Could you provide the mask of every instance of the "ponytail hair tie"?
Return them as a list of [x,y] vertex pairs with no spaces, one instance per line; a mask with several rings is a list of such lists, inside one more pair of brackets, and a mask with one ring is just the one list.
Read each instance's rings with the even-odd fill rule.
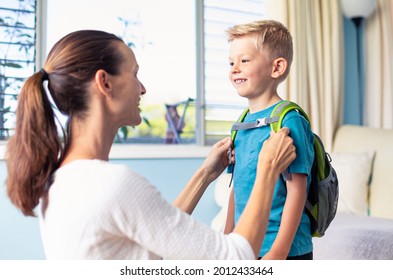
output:
[[48,80],[49,79],[49,75],[42,67],[41,70],[39,72],[43,74],[43,81]]

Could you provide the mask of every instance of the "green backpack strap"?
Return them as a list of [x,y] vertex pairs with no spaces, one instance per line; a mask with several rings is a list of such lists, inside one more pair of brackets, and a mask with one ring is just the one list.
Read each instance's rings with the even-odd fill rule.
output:
[[[296,110],[302,114],[307,120],[310,124],[309,118],[305,112],[300,106],[293,102],[289,101],[282,101],[276,105],[271,114],[269,119],[266,120],[266,124],[270,124],[271,129],[276,132],[282,127],[282,123],[283,119],[288,112],[292,110]],[[242,123],[245,117],[249,111],[249,108],[246,108],[239,117],[237,121],[237,123]],[[232,130],[231,135],[232,142],[235,138],[238,130]]]
[[[270,124],[272,130],[276,132],[282,127],[282,123],[283,119],[288,112],[292,110],[297,110],[300,114],[304,116],[309,123],[310,123],[308,116],[304,110],[297,104],[293,102],[289,101],[283,101],[276,106],[272,111],[271,118],[277,116],[279,121]],[[326,172],[325,168],[329,168],[325,161],[325,157],[316,157],[317,162],[316,166],[319,168],[316,170],[316,174],[318,181],[322,180],[325,176]],[[319,137],[314,134],[314,145],[315,155],[319,154],[323,155],[324,148],[322,142]]]
[[[270,123],[271,130],[278,132],[278,130],[282,127],[282,123],[285,116],[289,111],[293,110],[297,110],[300,114],[304,116],[309,123],[310,123],[309,119],[307,115],[303,109],[300,106],[293,102],[285,100],[276,105],[276,106],[273,110],[270,117],[272,119],[276,118],[279,120],[278,121]],[[290,180],[291,176],[287,169],[282,174],[285,181]]]
[[[325,161],[327,161],[327,160],[331,161],[330,157],[327,153],[326,155],[329,157],[321,156],[316,156],[315,159],[317,162],[316,164],[317,168],[316,173],[317,179],[318,181],[322,181],[327,176],[325,175],[329,173],[330,163]],[[314,134],[314,147],[315,155],[325,155],[325,149],[321,140],[318,135]]]
[[292,110],[297,110],[300,114],[304,116],[309,123],[310,123],[309,119],[307,115],[303,109],[300,106],[293,102],[289,101],[284,101],[280,103],[276,105],[276,106],[273,110],[270,117],[272,118],[274,117],[278,117],[278,121],[270,124],[272,130],[276,132],[282,127],[282,123],[283,119],[288,112]]
[[[249,108],[246,108],[239,117],[237,121],[237,122],[242,123],[245,117],[249,111]],[[237,130],[232,130],[231,135],[231,139],[233,142],[235,138],[237,133]]]

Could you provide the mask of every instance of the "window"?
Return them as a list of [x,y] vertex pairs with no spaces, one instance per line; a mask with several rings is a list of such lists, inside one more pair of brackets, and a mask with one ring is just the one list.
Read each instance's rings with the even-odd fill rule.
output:
[[205,57],[204,61],[205,107],[205,143],[211,144],[228,135],[232,124],[238,117],[247,105],[246,99],[239,97],[228,79],[229,64],[228,60],[229,48],[227,41],[225,30],[229,27],[234,25],[262,19],[264,17],[263,10],[265,0],[241,0],[243,1],[229,0],[224,1],[218,0],[204,0],[204,51]]
[[[167,114],[171,112],[165,105],[178,104],[178,112],[180,119],[184,114],[184,124],[181,135],[181,143],[211,144],[224,136],[229,135],[230,127],[246,105],[246,101],[239,97],[228,80],[228,47],[225,31],[229,26],[263,18],[264,0],[168,0],[164,1],[150,0],[112,0],[110,6],[106,0],[95,0],[93,9],[91,1],[69,0],[43,1],[47,7],[45,30],[46,37],[44,58],[55,43],[62,37],[72,31],[83,29],[101,29],[115,34],[123,38],[125,42],[132,46],[140,66],[139,78],[147,89],[147,93],[142,99],[142,114],[144,121],[140,126],[121,128],[115,141],[122,143],[174,143],[174,137]],[[24,77],[33,73],[35,56],[34,48],[35,38],[35,1],[27,1],[9,0],[5,2],[0,0],[2,19],[6,17],[5,13],[15,12],[6,9],[17,9],[24,18],[23,27],[13,24],[28,36],[19,38],[18,45],[12,45],[12,49],[27,51],[17,52],[21,57],[12,57],[24,70],[23,74],[17,74],[17,69],[8,68],[8,79],[17,79],[14,89],[2,90],[1,116],[12,115],[15,108],[17,94]],[[8,127],[1,127],[3,137],[7,137],[14,124],[12,117],[6,116],[7,121],[3,122]],[[2,73],[5,64],[12,56],[1,53]],[[12,24],[3,22],[4,28],[9,28]]]
[[[194,0],[168,0],[164,1],[150,0],[112,0],[109,5],[107,0],[94,0],[94,9],[91,1],[69,0],[47,1],[47,50],[49,51],[60,38],[72,31],[83,29],[100,29],[117,35],[133,47],[139,66],[138,76],[148,92],[141,98],[141,105],[142,115],[145,120],[140,126],[120,129],[116,142],[129,143],[157,143],[162,144],[166,142],[168,123],[166,119],[166,109],[164,104],[174,104],[183,101],[196,98],[196,79],[195,6]],[[194,102],[191,102],[186,111],[184,132],[182,136],[184,143],[195,143],[195,109]],[[183,107],[179,104],[179,115]]]
[[17,96],[25,78],[35,72],[35,66],[36,22],[36,1],[32,0],[8,0],[6,1],[0,1],[0,140],[4,140],[13,134],[13,129],[15,125],[15,113]]

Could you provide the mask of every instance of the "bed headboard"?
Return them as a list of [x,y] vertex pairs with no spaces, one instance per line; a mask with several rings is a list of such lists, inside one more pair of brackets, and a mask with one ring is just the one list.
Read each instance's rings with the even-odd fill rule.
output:
[[393,130],[378,129],[360,126],[345,125],[340,127],[336,134],[333,147],[333,152],[360,152],[375,151],[375,157],[373,165],[372,176],[370,187],[370,216],[393,219]]

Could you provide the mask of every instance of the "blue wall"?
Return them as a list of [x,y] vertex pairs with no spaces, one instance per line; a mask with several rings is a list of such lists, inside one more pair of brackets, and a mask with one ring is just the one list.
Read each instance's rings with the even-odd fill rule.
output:
[[39,229],[37,219],[24,217],[10,202],[6,196],[4,183],[6,176],[6,169],[4,161],[0,161],[0,259],[40,259],[44,258],[41,241],[39,234]]
[[[357,38],[361,42],[363,42],[363,24],[360,25],[358,34],[354,23],[350,20],[344,17],[344,77],[344,103],[343,122],[344,124],[363,125],[363,118],[362,116],[364,108],[364,73],[363,44],[359,42],[359,47],[357,47]],[[360,55],[360,60],[358,60],[358,55]]]
[[[38,218],[29,218],[25,217],[11,204],[6,196],[4,183],[6,176],[6,167],[4,162],[0,160],[0,260],[9,259],[43,259],[45,258],[42,246],[39,229]],[[203,159],[147,159],[145,160],[113,160],[114,163],[125,164],[149,179],[151,183],[155,185],[169,202],[173,201],[176,196],[188,181],[201,163]],[[219,209],[214,202],[213,192],[214,182],[211,187],[207,190],[193,214],[195,218],[209,225],[214,216],[217,214]]]

